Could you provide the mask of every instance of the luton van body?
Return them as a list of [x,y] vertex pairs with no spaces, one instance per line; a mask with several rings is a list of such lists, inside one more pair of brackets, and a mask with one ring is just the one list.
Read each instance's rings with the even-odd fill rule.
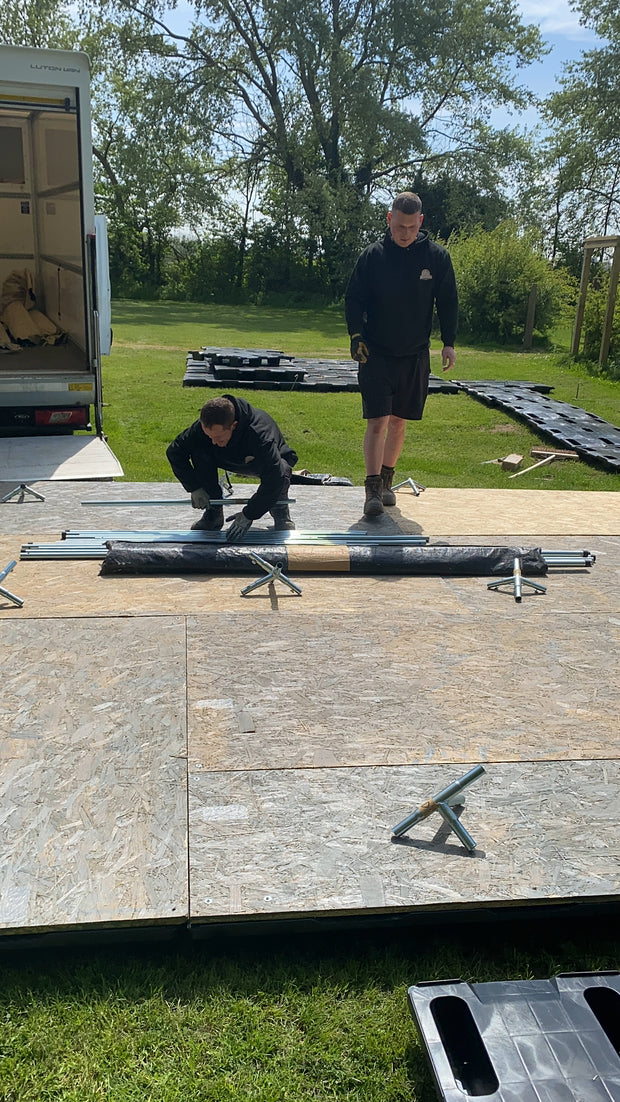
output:
[[[0,46],[0,480],[37,478],[108,477],[123,473],[103,437],[101,357],[110,351],[110,295],[105,220],[94,215],[90,105],[90,77],[88,57],[78,52]],[[69,474],[63,472],[67,455],[75,455]],[[18,469],[28,456],[30,474]]]

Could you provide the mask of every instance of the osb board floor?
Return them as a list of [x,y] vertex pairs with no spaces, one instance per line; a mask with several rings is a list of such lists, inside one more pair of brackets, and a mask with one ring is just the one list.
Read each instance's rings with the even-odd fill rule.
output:
[[[188,913],[187,856],[192,866],[191,911],[195,922],[232,916],[391,908],[617,895],[617,721],[620,535],[605,535],[596,502],[615,495],[577,494],[560,538],[527,490],[527,528],[497,533],[500,500],[479,517],[481,527],[429,532],[454,544],[480,542],[593,550],[598,560],[591,570],[551,572],[546,595],[522,598],[487,591],[486,579],[398,578],[299,575],[301,599],[278,585],[241,598],[244,576],[99,578],[99,562],[21,561],[2,584],[25,601],[22,610],[0,598],[3,668],[0,726],[7,817],[2,853],[9,871],[0,899],[0,929],[33,929],[121,922],[179,921]],[[57,540],[66,528],[186,528],[196,516],[187,506],[82,507],[82,500],[182,497],[177,485],[44,484],[45,502],[0,506],[0,570],[28,540]],[[394,844],[389,828],[420,802],[479,760],[489,773],[470,790],[463,820],[479,844],[474,858],[433,818]],[[359,488],[295,487],[297,527],[332,530],[364,526]],[[396,531],[400,505],[371,530]],[[607,528],[619,533],[607,500]],[[191,831],[187,839],[187,799],[191,805]],[[505,785],[508,807],[496,794]]]
[[281,617],[275,625],[271,613],[230,614],[214,633],[211,617],[188,617],[188,699],[190,768],[212,770],[285,768],[432,763],[607,758],[620,711],[620,680],[618,676],[620,625],[604,614],[594,617],[550,613],[536,624],[530,617],[406,610],[391,618],[347,613],[304,617],[301,632],[297,618]]
[[[587,492],[547,491],[512,488],[493,490],[438,488],[429,487],[416,497],[407,486],[397,493],[397,505],[373,522],[362,516],[364,493],[362,487],[293,486],[290,495],[296,499],[291,511],[298,527],[313,529],[359,527],[369,531],[402,530],[425,534],[431,538],[506,533],[565,535],[586,532],[592,535],[620,535],[620,494],[612,492]],[[46,501],[0,504],[0,534],[15,534],[23,541],[44,537],[55,540],[63,529],[163,528],[188,528],[197,515],[188,505],[162,505],[93,506],[82,501],[181,500],[187,496],[177,483],[83,483],[33,483],[33,488],[44,495]],[[239,483],[234,487],[237,496],[249,496],[253,486]],[[14,485],[0,482],[0,498]]]
[[277,770],[190,774],[191,896],[193,922],[231,916],[374,911],[476,905],[616,895],[620,888],[620,827],[609,807],[617,800],[620,766],[615,762],[501,764],[494,767],[467,790],[465,807],[457,812],[478,846],[471,855],[435,813],[398,840],[392,840],[391,829],[423,801],[463,773],[458,764],[449,769],[429,766],[281,771]]
[[2,687],[0,713],[2,831],[0,835],[0,927],[5,931],[46,929],[95,923],[180,921],[187,912],[187,844],[184,621],[178,617],[137,621],[82,619],[9,621],[2,626]]

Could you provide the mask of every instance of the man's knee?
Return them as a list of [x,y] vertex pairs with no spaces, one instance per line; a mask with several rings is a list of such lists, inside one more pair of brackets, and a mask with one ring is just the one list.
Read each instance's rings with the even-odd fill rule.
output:
[[390,419],[390,415],[377,418],[367,418],[367,432],[371,435],[379,435],[386,432]]

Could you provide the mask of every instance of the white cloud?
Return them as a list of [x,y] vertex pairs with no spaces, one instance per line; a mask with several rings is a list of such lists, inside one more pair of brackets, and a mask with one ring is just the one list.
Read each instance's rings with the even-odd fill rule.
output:
[[593,36],[591,31],[581,25],[579,21],[579,13],[569,4],[568,0],[519,0],[518,5],[525,21],[537,23],[543,35],[561,36],[586,43],[592,40]]

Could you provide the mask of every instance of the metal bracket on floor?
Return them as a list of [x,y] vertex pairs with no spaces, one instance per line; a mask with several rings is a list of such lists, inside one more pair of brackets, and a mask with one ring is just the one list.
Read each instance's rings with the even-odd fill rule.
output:
[[302,596],[302,589],[288,578],[282,571],[282,565],[280,562],[273,565],[253,551],[248,551],[249,557],[266,572],[266,576],[259,579],[241,590],[241,595],[246,596],[253,591],[264,585],[276,580],[283,582],[286,585],[297,595]]
[[524,585],[529,587],[537,592],[546,593],[546,587],[523,577],[521,571],[521,561],[519,557],[514,558],[513,576],[488,583],[487,589],[491,590],[496,590],[504,586],[512,587],[514,596],[516,602],[520,602],[522,598],[522,586]]
[[[0,585],[0,595],[5,597],[19,607],[22,607],[24,603],[22,599],[11,593],[11,592]],[[17,564],[16,560],[12,560],[4,570],[0,571],[0,583],[12,571]]]
[[482,765],[477,765],[461,778],[446,787],[429,800],[422,804],[416,811],[396,825],[392,830],[393,836],[398,837],[415,825],[435,812],[439,812],[466,848],[472,853],[477,844],[462,824],[450,805],[464,802],[456,798],[464,789],[486,772]]
[[409,486],[414,492],[415,496],[419,496],[421,492],[425,491],[425,486],[415,481],[413,478],[409,477],[403,481],[393,486],[391,490],[396,491],[405,486]]
[[16,503],[22,503],[25,499],[26,495],[29,495],[33,500],[44,501],[45,497],[24,483],[20,483],[20,485],[0,499],[0,503],[6,503],[16,498]]

